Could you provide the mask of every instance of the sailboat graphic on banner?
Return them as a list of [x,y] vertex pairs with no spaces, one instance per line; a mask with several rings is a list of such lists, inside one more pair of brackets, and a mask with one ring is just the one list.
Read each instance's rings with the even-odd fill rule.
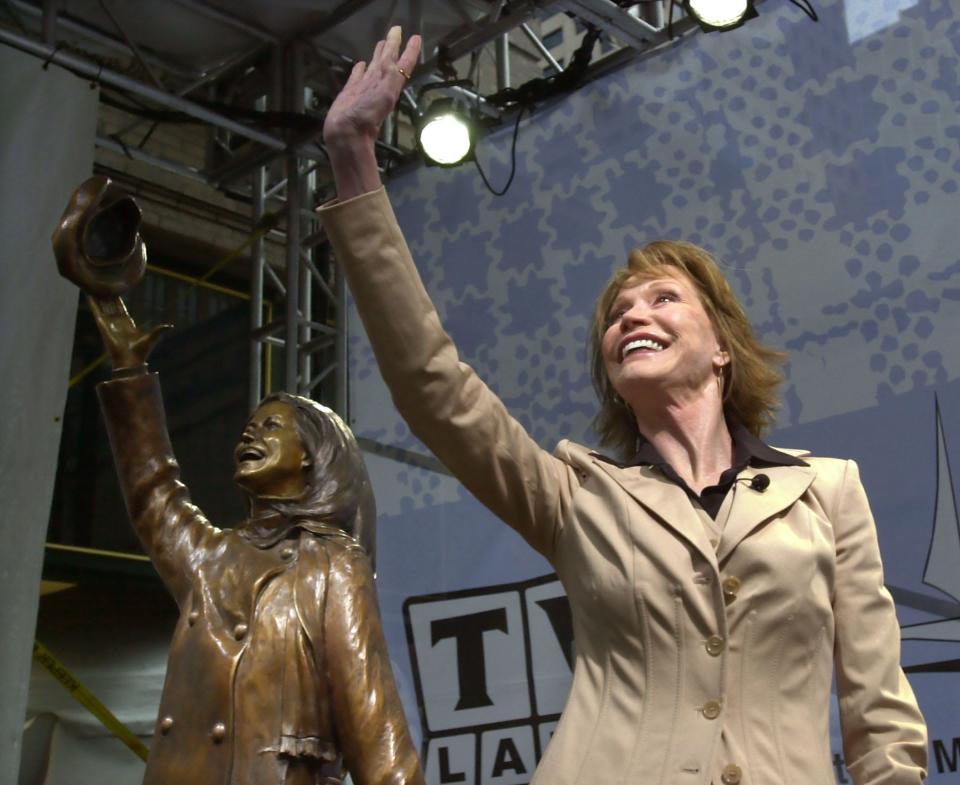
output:
[[[922,582],[943,593],[960,606],[960,517],[955,496],[949,457],[943,426],[939,401],[935,398],[937,445],[937,486],[932,533]],[[960,642],[960,614],[956,617],[901,627],[902,640]],[[913,666],[904,670],[916,672],[929,671],[960,670],[960,661],[954,661]]]

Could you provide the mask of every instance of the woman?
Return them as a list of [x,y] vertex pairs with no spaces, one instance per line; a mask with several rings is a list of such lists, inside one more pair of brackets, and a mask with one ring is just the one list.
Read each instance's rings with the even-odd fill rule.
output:
[[634,252],[601,296],[595,317],[593,371],[602,402],[597,431],[629,459],[613,460],[563,440],[552,455],[540,449],[466,364],[461,363],[421,284],[380,183],[372,143],[417,60],[420,41],[415,35],[400,52],[400,30],[394,27],[368,64],[358,62],[326,118],[324,134],[339,198],[320,211],[397,407],[415,432],[477,497],[552,562],[571,602],[576,644],[576,668],[568,704],[533,781],[539,785],[586,783],[757,785],[834,782],[828,720],[832,673],[836,673],[847,765],[857,785],[919,783],[926,772],[925,725],[899,664],[899,631],[891,598],[884,589],[874,523],[854,463],[771,449],[756,436],[771,419],[779,355],[758,343],[728,284],[706,252],[683,243],[658,243]]
[[114,367],[114,378],[98,388],[121,484],[133,526],[181,612],[172,642],[158,720],[144,779],[146,785],[338,785],[348,768],[356,785],[422,785],[423,778],[398,697],[383,636],[367,547],[371,553],[375,512],[367,475],[353,435],[333,412],[305,398],[280,393],[266,398],[250,417],[235,452],[236,480],[250,500],[250,518],[232,531],[213,527],[190,501],[169,444],[157,376],[147,372],[146,357],[161,332],[141,333],[119,299],[89,298]]

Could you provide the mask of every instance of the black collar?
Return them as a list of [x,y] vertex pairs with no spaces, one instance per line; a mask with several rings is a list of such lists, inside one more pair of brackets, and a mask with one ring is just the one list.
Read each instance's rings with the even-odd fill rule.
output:
[[[806,462],[796,457],[772,448],[739,423],[728,424],[733,444],[733,458],[731,468],[738,472],[749,465],[754,467],[783,466],[809,466]],[[653,444],[640,435],[638,439],[637,450],[633,458],[627,461],[620,461],[598,453],[592,453],[595,457],[622,468],[645,465],[664,467],[669,465],[662,457]]]
[[645,465],[657,467],[664,477],[684,490],[694,503],[698,505],[712,517],[716,519],[725,497],[741,471],[748,466],[759,468],[774,466],[807,466],[808,464],[800,459],[772,448],[739,424],[730,424],[729,429],[733,444],[732,465],[721,474],[716,484],[707,487],[699,494],[692,490],[668,462],[664,460],[652,443],[640,437],[635,456],[630,462],[622,463],[597,455],[597,457],[624,468]]

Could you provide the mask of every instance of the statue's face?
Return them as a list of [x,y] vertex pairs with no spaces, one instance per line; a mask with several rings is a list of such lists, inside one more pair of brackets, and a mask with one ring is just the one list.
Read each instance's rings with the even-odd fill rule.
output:
[[257,408],[247,423],[235,452],[236,471],[234,477],[238,484],[258,499],[288,500],[301,498],[306,490],[306,470],[309,463],[296,426],[295,412],[291,406],[281,401],[270,401]]

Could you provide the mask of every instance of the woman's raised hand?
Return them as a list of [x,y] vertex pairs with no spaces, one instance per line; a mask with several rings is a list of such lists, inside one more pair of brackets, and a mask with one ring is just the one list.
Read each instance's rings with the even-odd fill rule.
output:
[[390,28],[386,38],[377,44],[369,63],[360,61],[355,64],[346,83],[330,107],[324,123],[323,136],[337,188],[338,197],[342,200],[377,188],[381,185],[374,150],[374,144],[382,124],[392,111],[409,77],[417,63],[421,45],[420,35],[412,35],[401,52],[401,28],[397,26]]

